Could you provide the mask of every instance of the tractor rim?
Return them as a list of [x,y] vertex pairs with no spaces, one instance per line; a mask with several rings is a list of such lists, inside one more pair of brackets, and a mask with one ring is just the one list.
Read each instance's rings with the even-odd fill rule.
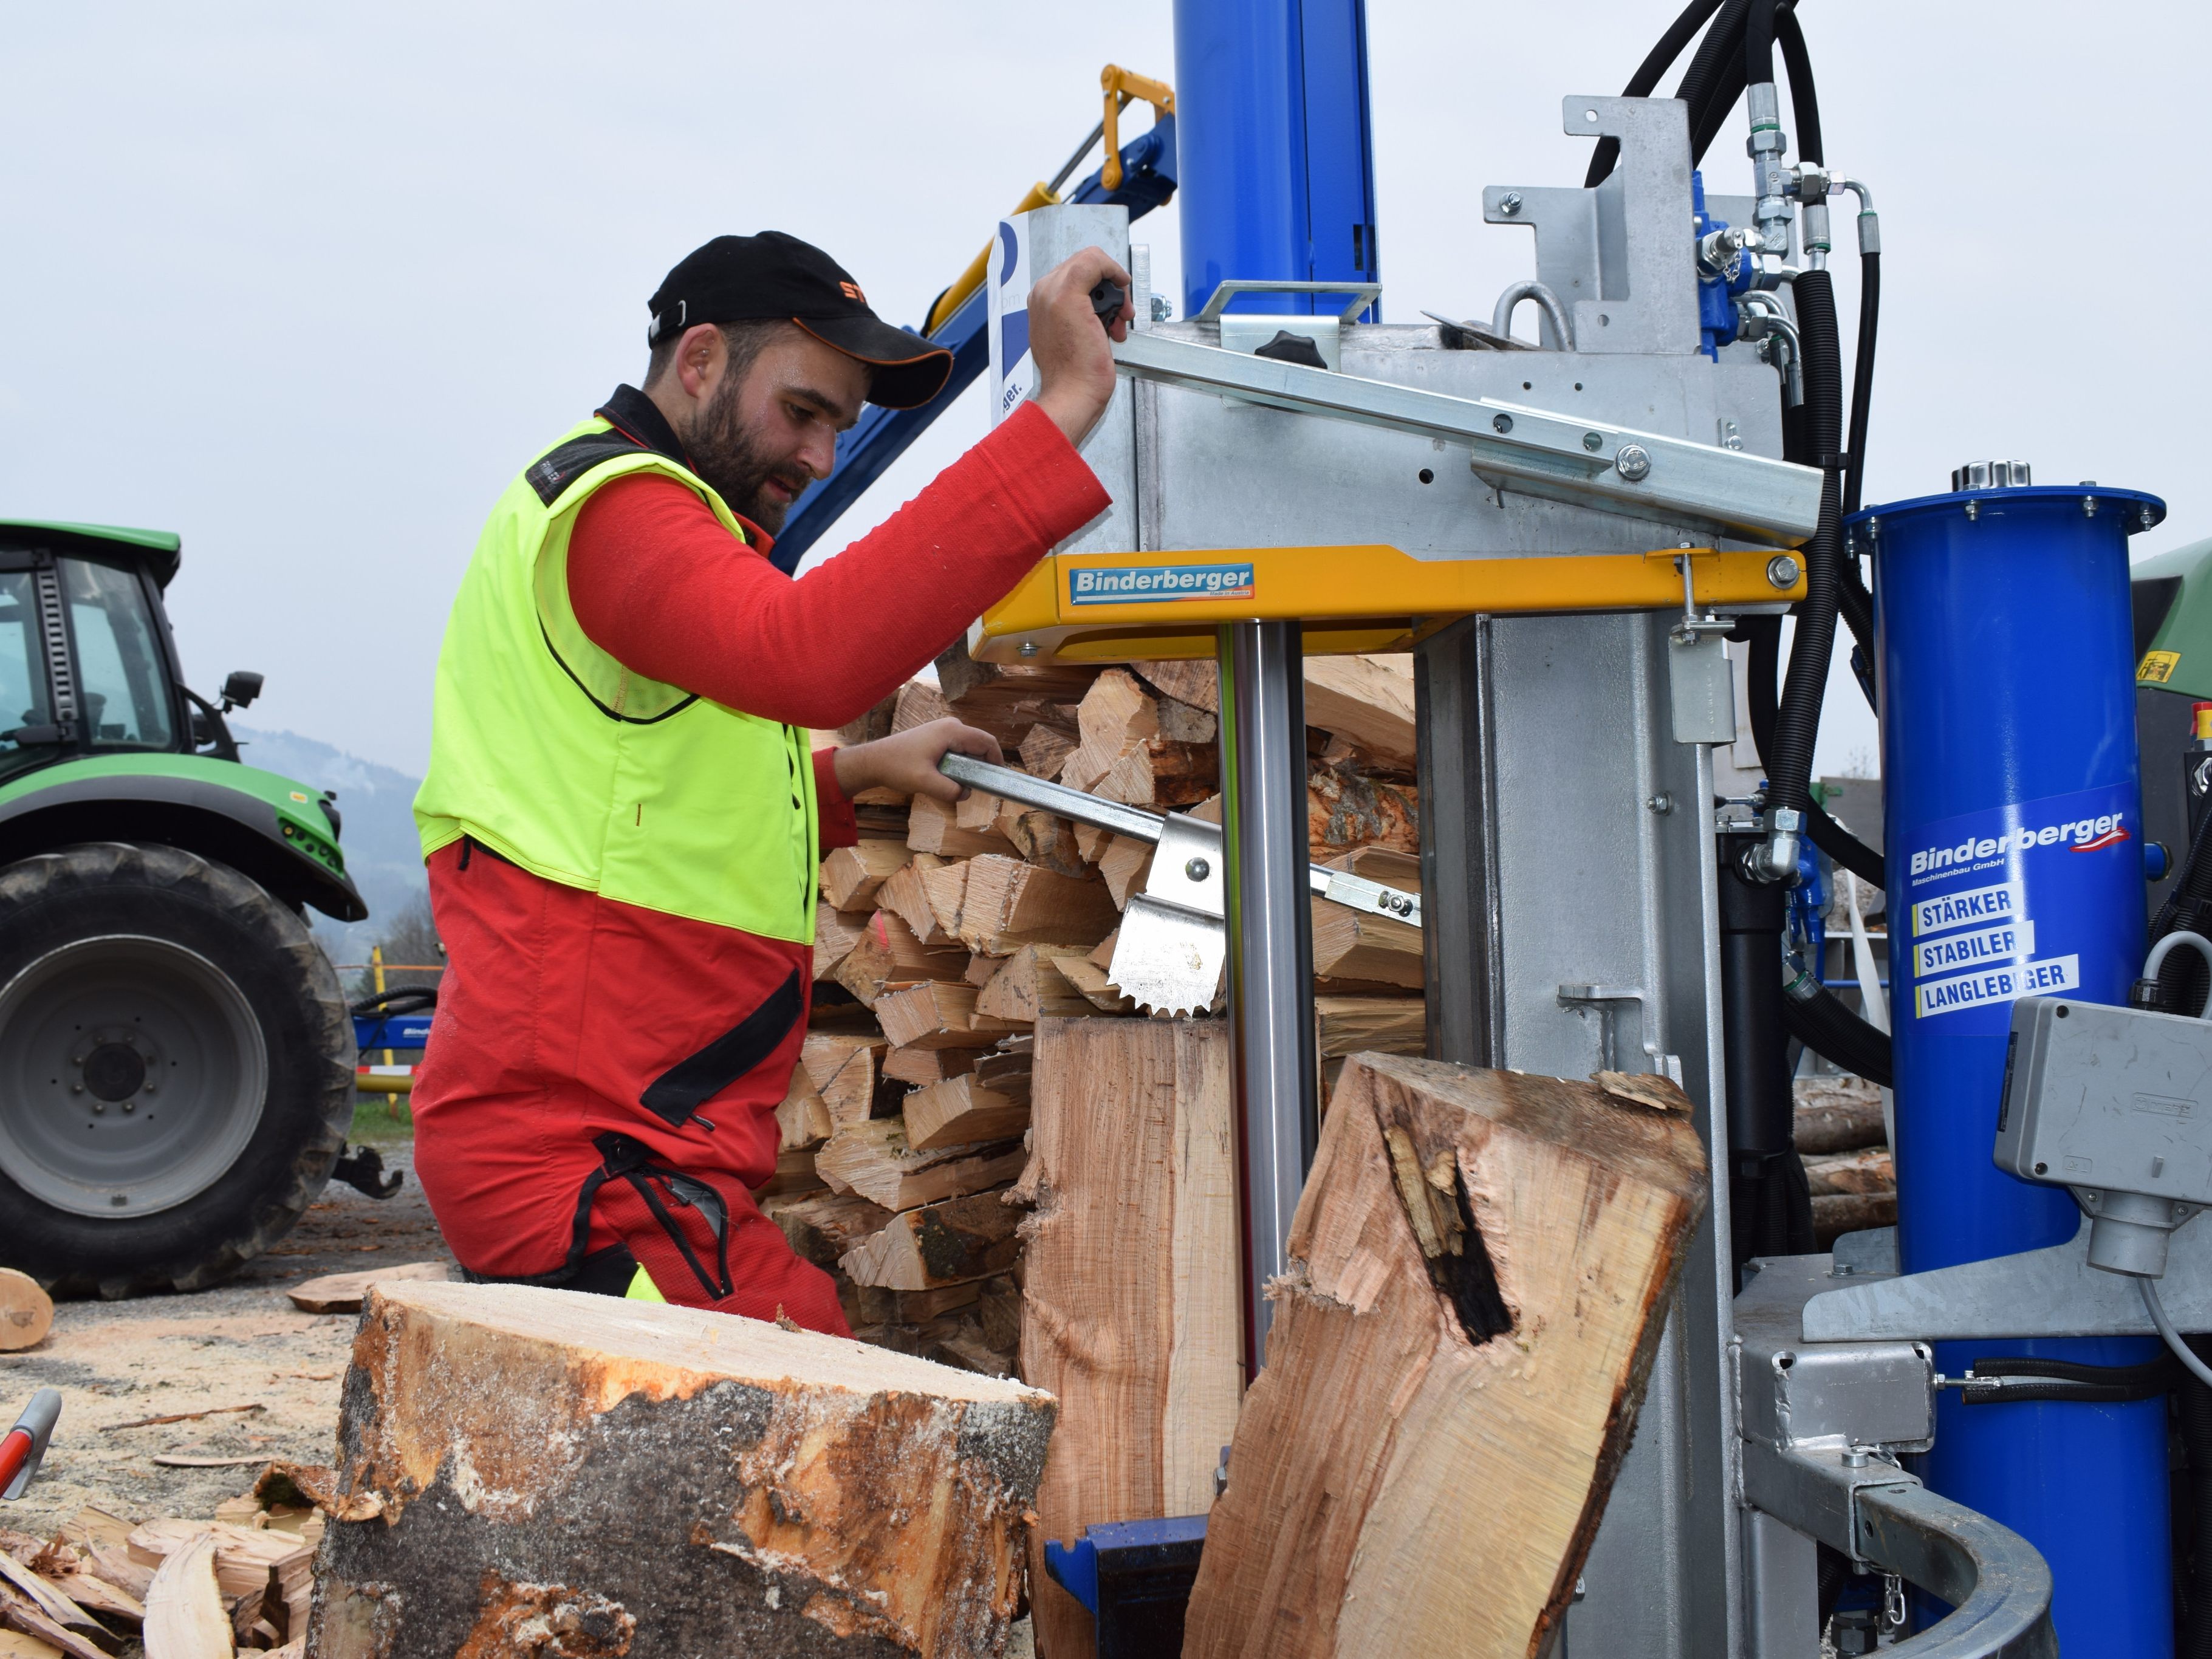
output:
[[264,1115],[269,1061],[260,1023],[231,978],[199,954],[165,939],[136,935],[107,935],[73,941],[28,963],[0,993],[0,1165],[33,1197],[72,1214],[120,1219],[150,1214],[187,1202],[218,1182],[244,1152]]

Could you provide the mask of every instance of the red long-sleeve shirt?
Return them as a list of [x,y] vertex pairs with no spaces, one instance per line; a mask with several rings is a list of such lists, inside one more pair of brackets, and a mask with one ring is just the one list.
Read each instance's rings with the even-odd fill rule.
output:
[[[641,1105],[653,1079],[730,1030],[793,975],[811,985],[809,948],[603,899],[470,851],[463,842],[430,860],[431,897],[450,964],[415,1102],[418,1174],[457,1258],[474,1273],[507,1276],[551,1273],[569,1256],[582,1183],[602,1162],[593,1138],[610,1131],[634,1139],[675,1169],[716,1181],[738,1210],[775,1169],[776,1119],[805,1030],[803,1015],[773,1054],[674,1127]],[[628,477],[601,488],[580,513],[568,556],[571,602],[587,635],[633,671],[751,714],[817,729],[852,720],[925,665],[1050,549],[1109,506],[1108,495],[1048,416],[1023,407],[871,534],[797,580],[768,562],[766,535],[737,543],[692,490],[663,476]],[[813,1271],[737,1215],[756,1291],[730,1310],[769,1315],[779,1302],[820,1329],[841,1324]],[[853,839],[852,815],[825,750],[816,758],[825,843]],[[596,1252],[623,1237],[598,1206],[589,1212],[588,1248]],[[660,1284],[672,1300],[698,1301],[678,1284]]]

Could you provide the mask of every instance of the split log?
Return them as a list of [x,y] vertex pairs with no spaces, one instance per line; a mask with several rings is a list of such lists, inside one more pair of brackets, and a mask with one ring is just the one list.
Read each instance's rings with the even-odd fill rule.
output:
[[376,1501],[377,1518],[333,1522],[326,1531],[310,1647],[325,1659],[434,1654],[985,1655],[1001,1652],[1021,1595],[1025,1525],[1054,1415],[1048,1395],[846,1340],[696,1310],[514,1285],[443,1285],[379,1291],[357,1334],[338,1428],[343,1492]]
[[899,1290],[920,1291],[1006,1273],[1021,1254],[1015,1231],[1024,1212],[1008,1203],[1003,1192],[986,1192],[898,1213],[884,1229],[846,1254],[839,1265],[856,1284]]
[[1304,666],[1304,710],[1307,725],[1324,730],[1385,768],[1411,773],[1416,763],[1414,688],[1411,655],[1306,657]]
[[1088,874],[1088,864],[1073,826],[1069,821],[1042,811],[1024,811],[1015,820],[1009,837],[1024,861],[1067,877],[1081,878]]
[[903,1114],[907,1144],[916,1152],[935,1151],[971,1144],[1018,1139],[1029,1127],[1031,1114],[1025,1079],[1021,1097],[1016,1099],[984,1085],[975,1073],[947,1079],[917,1090],[906,1099]]
[[921,1324],[979,1302],[984,1281],[972,1281],[934,1290],[916,1291],[889,1291],[872,1286],[855,1286],[857,1301],[865,1324]]
[[833,848],[821,866],[820,885],[823,896],[838,911],[870,908],[881,884],[908,862],[910,851],[901,842],[865,838],[853,846]]
[[1025,1157],[1018,1143],[962,1143],[931,1149],[916,1149],[908,1145],[901,1118],[878,1119],[841,1131],[816,1155],[816,1170],[836,1190],[857,1194],[896,1212],[1004,1185],[1020,1175]]
[[871,917],[859,940],[834,971],[832,978],[864,1004],[874,1005],[890,989],[931,981],[962,979],[969,959],[966,951],[924,947],[904,921],[893,913],[878,910]]
[[1420,1054],[1425,1048],[1425,1003],[1419,997],[1324,995],[1315,998],[1316,1039],[1323,1058],[1343,1056],[1367,1050],[1398,1054]]
[[824,1099],[804,1066],[794,1066],[786,1097],[777,1107],[776,1118],[779,1128],[779,1152],[787,1152],[816,1146],[830,1137],[836,1129]]
[[[878,740],[890,734],[900,694],[895,691],[889,694],[866,713],[829,734],[831,741],[828,745],[817,740],[811,745],[817,749],[825,746],[849,746]],[[812,735],[818,740],[823,734],[817,732]]]
[[897,692],[890,728],[892,732],[902,732],[946,716],[951,712],[940,689],[919,680],[909,680]]
[[988,1048],[1003,1033],[1018,1029],[1013,1023],[976,1013],[977,988],[965,984],[927,982],[886,994],[876,1004],[876,1013],[887,1038],[897,1048]]
[[876,1034],[815,1033],[804,1039],[799,1066],[813,1083],[826,1108],[834,1132],[836,1127],[867,1120],[874,1113],[878,1063],[888,1045],[886,1040]]
[[878,907],[900,917],[926,949],[949,949],[957,943],[956,932],[966,878],[966,862],[951,862],[933,854],[915,853],[909,862],[890,876],[878,890]]
[[60,1586],[39,1575],[4,1550],[0,1550],[0,1595],[11,1590],[57,1628],[81,1640],[111,1648],[118,1645],[112,1633]]
[[[151,1632],[155,1606],[161,1593],[162,1577],[177,1555],[205,1539],[212,1548],[215,1584],[222,1597],[247,1599],[256,1617],[265,1609],[281,1615],[288,1624],[287,1636],[305,1634],[312,1593],[313,1551],[301,1537],[289,1533],[208,1522],[166,1519],[149,1522],[132,1532],[127,1547],[133,1559],[160,1568],[147,1595],[149,1659],[153,1659]],[[420,1289],[417,1281],[390,1281],[392,1288]]]
[[1094,1007],[1107,1013],[1133,1013],[1134,1000],[1123,995],[1111,982],[1108,969],[1097,963],[1094,957],[1080,959],[1063,959],[1057,964],[1067,981]]
[[1058,778],[1066,758],[1079,746],[1076,735],[1058,726],[1040,721],[1034,725],[1020,743],[1018,756],[1023,769],[1033,775],[1049,780]]
[[826,1185],[815,1168],[815,1153],[811,1150],[781,1151],[778,1156],[775,1171],[763,1186],[754,1190],[757,1197],[796,1194],[823,1189]]
[[[1243,1379],[1240,1250],[1226,1027],[1218,1022],[1045,1020],[1035,1041],[1034,1157],[1018,1192],[1033,1197],[1037,1210],[1022,1228],[1025,1239],[1022,1371],[1061,1400],[1060,1427],[1039,1499],[1040,1536],[1071,1540],[1088,1523],[1206,1511],[1220,1449],[1235,1431]],[[1081,1606],[1043,1574],[1041,1559],[1032,1562],[1031,1592],[1041,1651],[1053,1656],[1090,1650],[1092,1622]]]
[[886,1080],[921,1087],[973,1071],[979,1050],[962,1048],[937,1048],[919,1047],[891,1048],[884,1059],[883,1072]]
[[817,983],[833,979],[836,970],[860,942],[869,916],[866,913],[842,914],[825,901],[817,904],[816,933],[813,951],[812,978]]
[[960,917],[959,936],[970,949],[994,955],[1011,955],[1024,944],[1072,942],[1081,944],[1100,938],[1115,926],[1119,914],[1109,892],[1101,882],[1077,879],[1025,864],[1012,857],[983,856],[973,860],[968,867],[967,887]]
[[857,1194],[823,1192],[794,1198],[772,1198],[760,1204],[763,1213],[781,1228],[797,1255],[817,1266],[833,1268],[841,1255],[889,1223],[892,1212]]
[[957,643],[936,659],[936,673],[949,709],[966,722],[992,732],[1007,750],[1017,749],[1043,710],[1079,702],[1097,674],[1097,669],[1073,662],[1042,665],[977,663],[968,656],[964,643]]
[[1312,931],[1315,973],[1322,978],[1401,986],[1419,989],[1425,982],[1422,934],[1419,928],[1380,915],[1370,915],[1316,897],[1312,904]]
[[53,1317],[52,1301],[35,1280],[18,1270],[0,1267],[0,1352],[17,1352],[31,1348],[44,1340],[51,1329]]
[[1151,661],[1131,664],[1132,671],[1162,695],[1218,716],[1220,705],[1218,664],[1209,658],[1177,661]]
[[1087,1013],[1089,1003],[1068,981],[1057,965],[1060,959],[1083,957],[1087,945],[1025,945],[1000,963],[977,995],[976,1013],[1005,1020],[1031,1023],[1048,1016]]
[[359,1312],[369,1285],[384,1281],[445,1281],[453,1277],[453,1266],[445,1262],[422,1261],[323,1276],[291,1288],[287,1294],[295,1306],[303,1311],[318,1315]]
[[1413,784],[1375,777],[1350,763],[1326,763],[1317,759],[1309,763],[1308,823],[1310,857],[1322,862],[1356,848],[1375,844],[1413,855],[1419,853],[1418,796]]
[[1118,909],[1126,909],[1132,893],[1143,889],[1156,848],[1153,843],[1117,835],[1109,837],[1097,860],[1098,872]]
[[[1588,1084],[1363,1054],[1346,1066],[1291,1231],[1289,1273],[1277,1282],[1266,1365],[1247,1397],[1188,1613],[1186,1653],[1294,1659],[1322,1655],[1447,1653],[1516,1659],[1545,1651],[1564,1614],[1628,1443],[1692,1231],[1708,1196],[1704,1153],[1680,1090],[1652,1079],[1633,1100]],[[1468,1493],[1481,1493],[1481,1525],[1437,1524]]]
[[1014,849],[1011,842],[988,826],[979,829],[963,828],[958,823],[956,805],[929,795],[915,795],[909,806],[907,845],[914,850],[933,853],[947,858],[966,858],[985,854],[1010,854]]

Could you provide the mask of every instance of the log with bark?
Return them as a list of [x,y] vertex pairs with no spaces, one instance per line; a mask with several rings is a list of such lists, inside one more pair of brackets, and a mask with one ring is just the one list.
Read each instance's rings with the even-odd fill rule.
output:
[[842,1255],[878,1231],[890,1220],[893,1212],[858,1194],[826,1192],[766,1199],[759,1205],[764,1214],[781,1229],[797,1255],[817,1266],[833,1268]]
[[1043,1393],[847,1340],[690,1309],[514,1285],[441,1285],[379,1290],[357,1334],[340,1419],[341,1495],[374,1517],[331,1522],[322,1546],[311,1644],[321,1659],[457,1654],[966,1656],[1001,1653],[1021,1595],[1027,1522],[1051,1431],[1054,1403]]
[[[1038,1503],[1041,1536],[1070,1540],[1092,1522],[1197,1513],[1208,1508],[1219,1450],[1235,1428],[1243,1377],[1240,1255],[1226,1028],[1221,1022],[1079,1018],[1042,1022],[1033,1048],[1033,1158],[1018,1191],[1036,1206],[1024,1224],[1023,1375],[1061,1400],[1060,1430]],[[1032,1593],[1040,1650],[1049,1656],[1085,1651],[1092,1638],[1091,1616],[1033,1562]]]
[[899,1213],[878,1232],[856,1246],[841,1259],[841,1267],[854,1283],[888,1289],[921,1291],[1006,1273],[1020,1254],[1015,1232],[1024,1212],[1007,1202],[1006,1193],[992,1190]]
[[1639,1079],[1632,1097],[1588,1084],[1364,1054],[1346,1066],[1291,1232],[1291,1269],[1277,1285],[1265,1368],[1248,1395],[1188,1609],[1184,1652],[1196,1656],[1451,1654],[1484,1659],[1532,1659],[1545,1651],[1569,1604],[1634,1423],[1692,1231],[1707,1199],[1707,1172],[1686,1097],[1664,1080]]

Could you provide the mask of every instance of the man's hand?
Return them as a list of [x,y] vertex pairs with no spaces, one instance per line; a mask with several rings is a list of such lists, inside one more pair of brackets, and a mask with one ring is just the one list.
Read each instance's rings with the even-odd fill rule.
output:
[[1115,375],[1108,339],[1125,340],[1134,308],[1127,298],[1108,327],[1104,329],[1089,296],[1100,280],[1112,280],[1127,295],[1133,285],[1128,273],[1096,246],[1079,251],[1031,286],[1028,300],[1030,342],[1038,376],[1034,401],[1055,422],[1072,443],[1079,443],[1103,411],[1113,392]]
[[[927,794],[951,802],[968,795],[967,788],[938,770],[938,763],[948,752],[956,751],[994,763],[1002,763],[1001,748],[992,734],[947,716],[877,741],[837,750],[832,764],[839,786],[848,798],[871,787],[884,787],[906,794]],[[1094,331],[1098,328],[1095,317],[1091,319]]]

